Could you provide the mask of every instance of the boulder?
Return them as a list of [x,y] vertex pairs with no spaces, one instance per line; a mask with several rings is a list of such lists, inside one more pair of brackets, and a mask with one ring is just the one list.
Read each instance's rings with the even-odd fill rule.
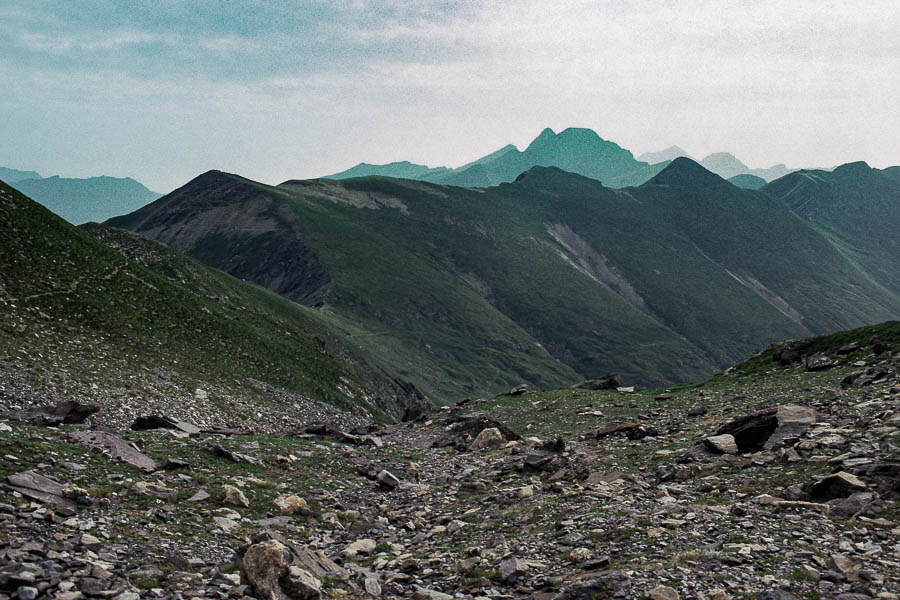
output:
[[506,583],[511,584],[517,581],[528,572],[529,568],[525,562],[518,558],[510,558],[501,562],[499,569],[501,579]]
[[855,475],[842,471],[828,476],[813,484],[810,489],[810,494],[814,499],[821,500],[828,500],[850,496],[852,494],[866,489],[867,485]]
[[297,600],[314,600],[321,597],[321,588],[322,582],[308,571],[298,566],[290,566],[285,574],[281,577],[280,582],[282,591],[290,598]]
[[82,404],[73,400],[68,400],[49,406],[37,407],[25,410],[11,412],[10,415],[20,420],[43,426],[57,426],[61,424],[81,424],[89,417],[100,410],[98,406]]
[[617,374],[610,374],[602,377],[586,380],[572,386],[574,389],[597,390],[614,390],[621,387],[622,381],[621,375]]
[[58,507],[69,509],[74,509],[78,503],[90,504],[90,500],[86,494],[76,494],[72,491],[81,489],[65,486],[54,480],[41,476],[31,470],[7,476],[5,482],[7,486],[25,496],[41,502],[52,504]]
[[246,508],[250,506],[250,502],[249,501],[241,490],[231,485],[223,485],[224,499],[225,502],[232,505]]
[[769,450],[776,447],[787,439],[801,436],[810,426],[816,422],[816,414],[814,409],[798,405],[783,405],[762,410],[736,419],[722,426],[716,431],[715,435],[719,436],[727,434],[733,436],[739,453],[757,452],[761,450]]
[[499,422],[476,413],[467,415],[452,415],[445,421],[448,431],[430,443],[432,448],[440,448],[452,446],[461,451],[467,450],[474,439],[485,429],[494,428],[499,430],[505,441],[521,440],[521,436],[514,431]]
[[355,541],[346,547],[343,552],[344,556],[351,558],[356,556],[359,554],[371,554],[375,549],[377,545],[374,540],[365,538]]
[[321,581],[309,571],[292,563],[293,557],[289,548],[277,540],[270,540],[252,545],[246,550],[241,561],[241,579],[252,587],[258,599],[265,600],[314,600],[321,597]]
[[68,435],[69,439],[82,444],[99,449],[113,459],[129,463],[145,472],[154,472],[157,468],[156,462],[133,447],[121,437],[111,433],[100,431],[76,431]]
[[824,354],[822,353],[816,353],[806,357],[805,366],[806,371],[813,372],[827,370],[837,366],[837,363]]
[[680,600],[680,594],[674,589],[667,586],[658,586],[649,591],[647,598],[650,600]]
[[400,483],[399,479],[390,472],[384,469],[382,469],[377,473],[376,478],[377,483],[383,488],[388,489],[395,489]]
[[801,361],[805,350],[811,345],[811,341],[807,340],[791,340],[781,344],[773,350],[773,363],[783,366],[787,366]]
[[131,426],[132,430],[138,431],[154,429],[167,429],[179,431],[192,436],[197,435],[201,433],[201,429],[192,424],[165,416],[152,415],[137,417]]
[[478,451],[487,448],[501,445],[504,441],[503,435],[498,428],[492,427],[491,428],[483,429],[472,442],[467,449],[470,451]]
[[178,490],[170,488],[157,484],[145,482],[136,482],[132,489],[139,494],[153,497],[168,502],[175,502],[178,497]]
[[273,504],[279,509],[282,514],[292,515],[300,513],[307,509],[308,505],[304,499],[292,494],[284,494],[277,497],[273,500]]

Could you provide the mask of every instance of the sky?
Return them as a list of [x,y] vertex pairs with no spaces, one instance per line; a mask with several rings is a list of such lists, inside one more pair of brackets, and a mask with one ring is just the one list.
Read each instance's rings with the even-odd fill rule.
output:
[[477,0],[234,2],[226,0],[157,1],[5,0],[0,5],[0,166],[37,171],[42,175],[134,177],[155,191],[168,192],[208,169],[219,169],[268,183],[327,175],[364,161],[377,164],[400,160],[454,168],[511,143],[522,149],[544,128],[587,127],[637,154],[677,145],[699,158],[716,151],[729,151],[750,166],[828,167],[860,159],[877,168],[900,164],[900,1],[886,0],[859,2],[783,1]]

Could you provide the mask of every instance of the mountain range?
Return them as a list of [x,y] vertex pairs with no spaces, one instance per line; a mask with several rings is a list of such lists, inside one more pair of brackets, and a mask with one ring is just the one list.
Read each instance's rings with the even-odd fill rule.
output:
[[[291,180],[274,187],[213,170],[136,212],[107,221],[166,244],[206,264],[265,287],[318,311],[339,337],[395,379],[411,382],[433,400],[445,401],[462,396],[495,392],[523,382],[539,387],[553,387],[618,371],[630,384],[657,385],[700,378],[722,368],[771,341],[826,332],[896,318],[900,313],[897,250],[899,182],[886,172],[855,163],[829,172],[798,171],[757,191],[741,189],[689,159],[678,157],[641,185],[615,190],[594,179],[552,167],[530,167],[509,183],[477,190],[373,175],[345,180]],[[598,138],[577,131],[558,135],[546,132],[522,154],[551,153],[562,137],[596,145]],[[608,146],[610,164],[631,154]],[[854,216],[841,216],[852,201]]]
[[376,175],[410,179],[463,187],[487,187],[512,182],[523,172],[535,166],[551,166],[596,179],[611,187],[621,187],[640,184],[662,169],[666,164],[652,165],[635,159],[631,152],[610,141],[603,139],[592,130],[581,128],[567,128],[558,134],[546,127],[523,152],[511,144],[492,153],[455,169],[443,167],[431,168],[406,162],[377,165],[362,163],[348,170],[327,176],[330,180]]
[[[481,158],[455,169],[444,167],[433,168],[405,161],[379,165],[361,163],[347,170],[326,176],[331,179],[342,179],[377,175],[465,187],[488,187],[514,181],[519,174],[534,166],[551,166],[599,180],[608,187],[620,188],[642,184],[664,168],[673,160],[680,157],[691,158],[689,154],[678,146],[673,146],[661,151],[644,153],[635,159],[631,152],[585,128],[567,128],[558,134],[546,127],[523,152],[511,144]],[[793,171],[781,163],[765,169],[751,169],[728,152],[713,153],[698,162],[706,168],[726,179],[741,175],[753,175],[769,182]],[[744,179],[744,185],[751,181]]]

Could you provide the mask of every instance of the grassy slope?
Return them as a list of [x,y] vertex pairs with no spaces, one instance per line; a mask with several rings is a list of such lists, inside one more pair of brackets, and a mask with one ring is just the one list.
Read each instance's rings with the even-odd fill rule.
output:
[[821,232],[829,242],[851,262],[867,272],[896,299],[900,299],[900,269],[896,268],[900,251],[900,181],[862,163],[852,163],[836,168],[833,172],[819,171],[802,171],[788,175],[767,185],[763,191],[783,201],[800,217]]
[[[0,245],[3,316],[0,337],[2,351],[39,369],[64,369],[74,378],[91,382],[129,376],[109,368],[113,361],[123,359],[130,369],[164,367],[177,371],[187,382],[196,379],[212,380],[228,387],[242,387],[249,377],[345,407],[354,402],[339,386],[369,395],[374,412],[397,409],[388,397],[395,387],[387,376],[371,368],[330,334],[313,311],[296,305],[268,291],[210,269],[167,248],[125,232],[104,231],[99,225],[89,229],[139,260],[131,260],[80,229],[75,228],[6,185],[0,183],[0,227],[6,233]],[[374,407],[376,389],[384,392],[385,401]]]

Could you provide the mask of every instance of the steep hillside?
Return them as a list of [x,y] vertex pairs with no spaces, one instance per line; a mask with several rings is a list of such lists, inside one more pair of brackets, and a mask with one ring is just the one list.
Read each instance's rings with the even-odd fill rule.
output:
[[83,179],[54,177],[25,179],[15,182],[15,188],[73,224],[79,224],[92,221],[100,222],[112,217],[128,213],[160,197],[162,195],[151,191],[140,183],[130,178],[96,177]]
[[767,185],[763,191],[783,201],[801,218],[820,231],[827,240],[850,261],[866,271],[874,281],[885,288],[895,298],[900,298],[900,224],[900,181],[862,162],[844,164],[831,171],[802,171],[788,175]]
[[627,383],[655,384],[701,378],[771,341],[897,318],[900,303],[783,204],[765,194],[740,189],[682,157],[641,187],[615,191],[597,181],[553,168],[533,167],[514,182],[481,191],[384,178],[290,181],[274,188],[218,172],[207,173],[153,204],[110,222],[164,242],[211,265],[275,289],[298,302],[317,306],[387,369],[439,399],[502,390],[523,381],[540,388],[621,371]]
[[[321,401],[346,408],[366,409],[378,416],[400,415],[403,405],[416,399],[414,389],[393,380],[339,340],[317,312],[299,306],[255,285],[244,283],[180,255],[169,248],[126,232],[93,225],[86,232],[74,227],[6,185],[0,184],[0,226],[5,233],[0,245],[0,356],[0,381],[3,395],[25,405],[75,394],[84,401],[99,402],[125,420],[134,417],[127,407],[136,394],[159,408],[237,427],[247,411],[266,407],[270,427],[282,427],[294,404]],[[194,389],[200,387],[206,391],[195,398]]]

